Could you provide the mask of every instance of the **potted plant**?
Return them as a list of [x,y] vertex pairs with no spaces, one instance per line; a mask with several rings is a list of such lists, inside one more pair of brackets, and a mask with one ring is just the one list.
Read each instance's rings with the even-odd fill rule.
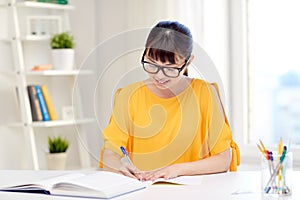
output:
[[51,39],[52,59],[53,68],[55,69],[64,70],[70,70],[73,68],[74,62],[74,57],[75,53],[74,48],[74,39],[72,35],[67,32],[63,32],[53,35]]
[[56,137],[48,137],[48,142],[49,154],[47,154],[47,159],[48,169],[55,170],[65,170],[66,160],[67,155],[66,152],[69,146],[69,144],[68,140],[61,138],[63,137],[58,136]]

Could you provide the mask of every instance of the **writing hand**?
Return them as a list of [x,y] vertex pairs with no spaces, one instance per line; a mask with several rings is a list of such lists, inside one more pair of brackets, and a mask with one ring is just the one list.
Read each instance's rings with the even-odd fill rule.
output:
[[113,150],[106,149],[104,152],[103,167],[105,171],[110,171],[116,173],[117,173],[133,178],[140,180],[143,180],[142,173],[133,165],[127,162],[126,161],[125,157],[121,158],[118,154],[112,151]]
[[142,172],[138,169],[131,163],[128,162],[128,158],[127,160],[125,156],[124,158],[121,159],[122,166],[119,170],[123,175],[140,180],[144,180],[143,173],[144,172]]

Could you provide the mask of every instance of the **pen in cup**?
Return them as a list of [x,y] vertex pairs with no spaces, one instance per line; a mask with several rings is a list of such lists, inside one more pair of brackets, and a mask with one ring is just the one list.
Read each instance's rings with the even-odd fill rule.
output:
[[283,164],[283,160],[284,161],[287,149],[285,145],[283,151],[283,152],[280,158],[280,162],[277,165],[274,171],[266,185],[265,190],[266,193],[268,193],[271,187],[269,186],[275,179],[277,175]]

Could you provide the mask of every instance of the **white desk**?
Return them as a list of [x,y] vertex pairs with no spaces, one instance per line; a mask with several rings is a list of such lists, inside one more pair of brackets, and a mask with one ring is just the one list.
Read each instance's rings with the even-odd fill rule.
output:
[[[228,199],[233,200],[252,200],[261,199],[260,186],[260,171],[241,171],[239,172],[226,173],[210,175],[204,175],[201,186],[189,186],[167,185],[153,185],[145,189],[132,193],[127,194],[113,199],[114,200],[121,200],[134,199],[138,200],[169,199],[177,200],[181,199],[188,200],[224,200]],[[64,171],[28,171],[0,170],[0,187],[26,183],[66,173],[70,173],[70,171],[62,172]],[[45,199],[58,200],[83,199],[81,198],[59,197],[39,194],[17,193],[4,192],[0,192],[0,200],[41,200]],[[293,185],[293,195],[287,199],[300,200],[300,171],[295,171],[293,176],[294,180]]]

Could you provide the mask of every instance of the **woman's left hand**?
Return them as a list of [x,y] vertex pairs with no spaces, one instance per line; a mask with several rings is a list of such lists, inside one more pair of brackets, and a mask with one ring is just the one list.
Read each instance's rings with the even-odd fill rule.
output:
[[180,169],[180,165],[176,164],[175,164],[173,165],[172,165],[155,170],[151,171],[144,172],[144,173],[143,177],[145,181],[149,180],[153,181],[159,178],[169,179],[174,178],[180,176],[180,172],[179,174]]

